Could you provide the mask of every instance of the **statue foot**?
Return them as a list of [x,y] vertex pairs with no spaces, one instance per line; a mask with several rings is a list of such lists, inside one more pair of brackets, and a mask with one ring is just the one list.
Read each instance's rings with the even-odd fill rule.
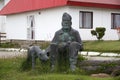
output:
[[55,65],[52,65],[51,68],[51,72],[53,72],[55,67]]

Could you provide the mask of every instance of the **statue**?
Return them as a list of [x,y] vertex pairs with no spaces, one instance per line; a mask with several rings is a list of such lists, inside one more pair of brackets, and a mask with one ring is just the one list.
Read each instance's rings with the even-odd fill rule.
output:
[[[33,46],[29,47],[28,52],[28,59],[31,59],[32,61],[32,68],[36,67],[35,66],[35,61],[37,56],[40,60],[41,60],[45,61],[49,59],[47,55],[48,52],[49,54],[51,66],[51,70],[52,72],[55,68],[55,65],[58,63],[58,66],[61,66],[62,64],[64,62],[68,62],[67,66],[68,64],[70,68],[73,71],[75,71],[76,67],[77,59],[78,55],[78,51],[82,51],[83,49],[83,44],[80,37],[79,32],[71,27],[72,23],[71,20],[72,20],[71,16],[67,13],[64,13],[62,17],[62,28],[59,30],[55,32],[55,35],[49,46],[45,51],[41,50],[38,46]],[[62,65],[64,66],[67,64]],[[61,60],[64,60],[63,62]],[[58,62],[59,61],[60,61],[62,62]]]
[[42,50],[38,47],[40,46],[30,46],[28,49],[27,57],[27,61],[30,62],[31,60],[32,64],[32,69],[36,68],[35,67],[36,59],[39,58],[39,60],[43,61],[47,61],[49,58],[47,55],[47,48],[46,50]]
[[75,71],[76,67],[77,59],[78,55],[78,51],[82,51],[83,49],[83,45],[80,37],[79,32],[71,27],[72,23],[71,20],[72,20],[71,16],[67,13],[64,13],[62,17],[62,28],[59,30],[55,32],[55,35],[50,45],[50,55],[51,67],[53,71],[56,64],[57,59],[59,59],[59,57],[62,53],[63,56],[60,58],[65,57],[64,59],[68,58],[69,64],[71,65],[69,65],[71,70],[74,71]]

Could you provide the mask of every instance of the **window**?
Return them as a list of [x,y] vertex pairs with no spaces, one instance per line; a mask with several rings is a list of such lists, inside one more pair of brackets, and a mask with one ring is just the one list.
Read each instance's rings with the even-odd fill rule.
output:
[[120,13],[112,13],[111,16],[111,27],[112,29],[116,29],[116,28],[120,27]]
[[80,11],[79,16],[79,20],[80,28],[90,29],[93,28],[93,12]]

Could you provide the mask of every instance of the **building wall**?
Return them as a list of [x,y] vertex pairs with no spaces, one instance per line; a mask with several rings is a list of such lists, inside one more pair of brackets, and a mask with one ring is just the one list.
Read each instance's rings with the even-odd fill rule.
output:
[[95,8],[81,7],[70,7],[69,11],[71,14],[73,18],[73,26],[75,26],[75,29],[79,30],[80,33],[82,38],[85,40],[95,40],[96,38],[96,37],[91,35],[90,31],[92,30],[90,29],[80,29],[79,26],[79,17],[78,19],[79,15],[79,11],[89,11],[93,12],[93,29],[95,29],[97,27],[105,27],[106,29],[105,36],[102,38],[105,40],[118,40],[118,36],[116,30],[112,29],[111,28],[111,13],[120,13],[120,10],[109,9]]
[[[0,32],[6,32],[6,16],[1,15],[0,18]],[[7,3],[11,0],[0,0],[0,11]]]
[[68,8],[66,7],[60,7],[58,8],[48,9],[36,11],[19,14],[9,15],[7,17],[7,24],[6,28],[7,26],[6,32],[7,30],[7,39],[27,39],[27,16],[34,15],[35,17],[35,39],[38,40],[51,40],[53,38],[55,31],[56,31],[61,28],[61,20],[63,12],[68,10]]
[[106,27],[106,31],[107,30],[104,37],[102,38],[105,40],[118,40],[118,36],[116,30],[111,29],[111,13],[120,13],[120,10],[106,9],[97,8],[79,7],[75,7],[67,6],[65,7],[60,7],[49,9],[47,9],[36,11],[24,13],[11,15],[8,15],[7,20],[7,30],[6,28],[7,34],[7,38],[10,39],[27,39],[27,16],[32,15],[36,16],[35,17],[35,39],[38,40],[52,40],[53,37],[55,32],[56,31],[62,27],[61,25],[62,15],[64,12],[68,12],[72,17],[72,26],[73,28],[78,30],[81,36],[82,40],[96,40],[96,37],[91,35],[90,31],[92,30],[90,29],[80,29],[79,26],[79,11],[89,11],[93,12],[93,29],[97,28],[95,27],[101,27],[99,26]]
[[103,40],[118,40],[119,39],[118,36],[117,31],[115,29],[111,29],[111,13],[120,13],[120,10],[110,9],[96,8],[82,7],[71,7],[70,6],[69,11],[73,18],[73,27],[78,30],[82,38],[82,39],[87,40],[95,40],[96,38],[96,37],[91,35],[91,31],[92,29],[80,29],[79,26],[79,11],[88,11],[93,12],[93,29],[94,29],[97,27],[105,27],[106,28],[105,37],[104,35]]
[[19,15],[13,15],[7,16],[7,20],[5,21],[7,21],[6,28],[7,35],[7,39],[26,39],[26,33],[27,23],[26,25],[27,21],[24,19],[26,18],[25,14],[21,14]]

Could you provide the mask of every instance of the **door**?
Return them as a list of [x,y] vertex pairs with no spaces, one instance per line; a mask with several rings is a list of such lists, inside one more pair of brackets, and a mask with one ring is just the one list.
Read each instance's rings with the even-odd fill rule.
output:
[[27,39],[32,40],[36,39],[35,38],[35,20],[34,15],[29,15],[31,16],[27,16],[28,25],[27,32]]

